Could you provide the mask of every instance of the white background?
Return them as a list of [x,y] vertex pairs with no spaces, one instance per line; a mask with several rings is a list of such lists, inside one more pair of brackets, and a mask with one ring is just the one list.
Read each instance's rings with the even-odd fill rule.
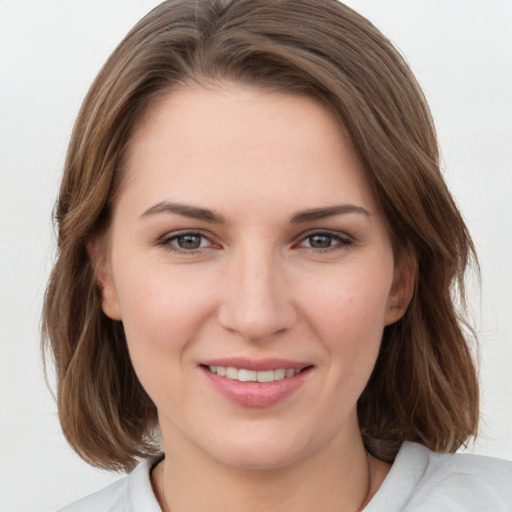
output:
[[[45,384],[39,350],[39,322],[42,298],[55,247],[51,215],[71,127],[83,96],[102,63],[133,24],[159,1],[149,0],[0,0],[0,465],[0,511],[5,512],[51,511],[100,487],[118,477],[91,469],[68,449],[58,426],[55,404]],[[512,271],[512,0],[351,0],[346,2],[368,17],[398,46],[416,73],[428,97],[439,132],[446,177],[472,231],[481,260],[483,276],[482,292],[475,287],[470,296],[481,341],[481,372],[483,400],[481,435],[471,450],[512,459]]]

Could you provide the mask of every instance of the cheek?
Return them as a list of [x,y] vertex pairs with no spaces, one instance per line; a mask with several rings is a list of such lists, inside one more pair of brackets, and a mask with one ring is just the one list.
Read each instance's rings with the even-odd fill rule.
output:
[[390,283],[388,279],[383,278],[386,274],[363,275],[355,271],[334,278],[324,285],[315,287],[313,294],[309,293],[309,302],[317,317],[324,319],[323,324],[333,336],[337,332],[343,332],[347,330],[364,331],[382,330],[384,326],[384,320],[387,306]]
[[164,266],[154,265],[138,267],[137,272],[128,272],[124,275],[119,274],[118,297],[127,343],[135,369],[143,381],[143,374],[150,374],[162,366],[163,357],[166,365],[179,364],[180,354],[193,339],[195,334],[211,308],[211,302],[199,280],[189,279],[181,273]]
[[191,363],[188,350],[196,341],[200,327],[206,320],[211,309],[211,303],[202,286],[193,279],[186,279],[182,272],[171,272],[169,268],[146,267],[143,273],[139,267],[138,274],[123,280],[123,286],[119,288],[119,298],[127,344],[134,370],[140,382],[159,410],[167,408],[165,404],[172,403],[174,408],[179,411],[193,400],[192,391],[185,384],[183,376],[195,368]]
[[324,345],[338,378],[340,373],[345,375],[358,374],[357,380],[361,380],[360,384],[364,385],[374,366],[380,347],[385,320],[390,279],[383,278],[386,274],[376,272],[359,274],[355,271],[333,280],[329,283],[315,289],[314,293],[309,295],[308,320]]

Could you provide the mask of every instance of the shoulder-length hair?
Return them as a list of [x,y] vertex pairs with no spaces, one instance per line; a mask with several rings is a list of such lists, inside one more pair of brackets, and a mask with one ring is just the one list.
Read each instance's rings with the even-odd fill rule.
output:
[[140,384],[130,361],[122,324],[104,315],[94,273],[87,251],[87,243],[101,236],[109,222],[113,202],[122,184],[123,159],[135,126],[149,108],[174,89],[193,83],[235,82],[280,91],[310,95],[329,106],[349,135],[389,228],[396,259],[411,258],[416,269],[415,292],[403,319],[385,328],[376,367],[358,403],[359,422],[367,448],[382,460],[392,460],[403,440],[418,442],[435,451],[454,451],[476,433],[478,418],[478,383],[465,333],[472,334],[460,316],[459,301],[464,299],[464,273],[475,252],[468,231],[441,175],[436,135],[425,98],[405,61],[386,38],[367,20],[335,0],[169,0],[156,7],[131,30],[102,68],[84,100],[70,141],[56,212],[58,228],[58,256],[47,288],[43,316],[43,346],[51,351],[56,364],[58,409],[64,434],[82,459],[101,468],[130,470],[138,459],[156,453],[160,448],[155,432],[157,409]]

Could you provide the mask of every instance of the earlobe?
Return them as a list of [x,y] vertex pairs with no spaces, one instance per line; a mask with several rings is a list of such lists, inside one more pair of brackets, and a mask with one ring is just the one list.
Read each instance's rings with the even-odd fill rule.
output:
[[413,296],[416,278],[417,266],[415,258],[412,255],[410,250],[402,256],[395,266],[395,270],[391,289],[388,298],[387,308],[385,318],[385,325],[389,325],[399,320],[405,313]]
[[97,239],[87,242],[87,253],[93,268],[97,287],[100,293],[103,312],[110,318],[114,320],[121,320],[121,315],[117,295],[112,277],[112,273],[110,265],[105,255],[105,251],[102,242]]

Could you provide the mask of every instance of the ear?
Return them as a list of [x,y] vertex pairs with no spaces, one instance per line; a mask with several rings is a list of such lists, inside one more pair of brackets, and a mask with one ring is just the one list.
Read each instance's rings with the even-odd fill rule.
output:
[[399,320],[404,315],[411,300],[414,292],[417,270],[417,264],[411,248],[403,251],[395,265],[393,281],[388,297],[387,307],[385,317],[385,325],[389,325]]
[[121,314],[117,295],[112,276],[111,266],[109,260],[106,256],[106,249],[104,241],[95,238],[87,243],[87,253],[92,265],[95,277],[96,283],[100,292],[102,300],[102,310],[108,317],[114,320],[121,320]]

